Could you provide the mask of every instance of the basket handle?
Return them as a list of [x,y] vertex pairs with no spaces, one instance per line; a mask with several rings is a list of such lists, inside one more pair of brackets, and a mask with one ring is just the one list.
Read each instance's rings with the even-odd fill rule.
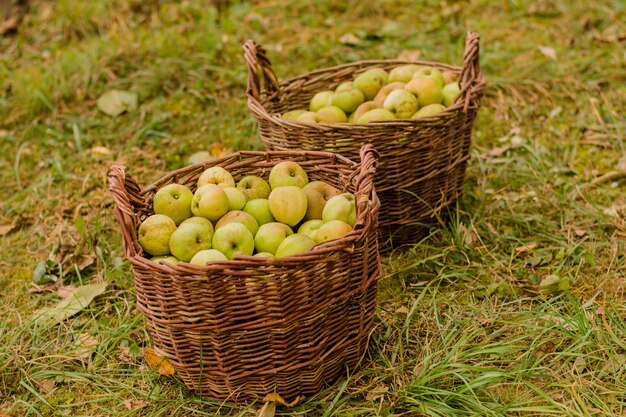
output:
[[480,35],[476,32],[469,31],[466,36],[464,53],[463,58],[463,64],[461,72],[461,82],[462,88],[457,101],[464,103],[464,112],[468,111],[473,91],[474,84],[479,81],[481,77],[479,61],[479,45]]
[[131,257],[143,252],[136,237],[137,224],[137,219],[132,201],[141,202],[139,196],[142,191],[140,187],[134,179],[126,173],[126,167],[118,165],[112,165],[107,172],[108,186],[115,203],[115,211],[117,218],[122,230],[122,234],[126,257]]
[[[247,90],[246,91],[248,97],[260,102],[261,89],[264,89],[268,97],[277,96],[279,89],[279,83],[277,78],[272,69],[271,63],[267,56],[266,51],[262,46],[258,45],[252,40],[247,40],[243,47],[244,51],[244,55],[248,68]],[[260,85],[263,81],[263,86]],[[260,76],[259,70],[262,74]]]

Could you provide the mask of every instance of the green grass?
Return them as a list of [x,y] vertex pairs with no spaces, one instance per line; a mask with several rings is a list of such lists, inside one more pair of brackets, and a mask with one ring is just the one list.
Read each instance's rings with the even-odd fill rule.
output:
[[[626,212],[625,175],[601,182],[592,180],[617,169],[626,152],[626,6],[620,1],[369,1],[235,2],[220,12],[202,2],[82,1],[32,2],[18,33],[0,39],[0,224],[15,224],[14,230],[0,237],[0,412],[13,416],[255,416],[260,404],[244,408],[191,396],[176,380],[156,375],[144,362],[140,349],[151,344],[136,306],[130,265],[123,259],[119,229],[105,183],[106,169],[113,163],[125,163],[142,185],[186,164],[187,157],[217,140],[234,149],[262,149],[245,98],[246,71],[240,46],[250,36],[266,46],[280,79],[321,67],[354,60],[394,58],[404,51],[419,50],[423,59],[460,63],[465,29],[481,32],[481,64],[489,83],[476,126],[464,197],[450,212],[448,223],[418,244],[385,257],[372,349],[360,370],[292,409],[278,409],[279,416],[626,416]],[[56,273],[63,274],[65,285],[106,280],[112,284],[87,310],[59,325],[48,329],[34,323],[34,311],[59,301],[55,293],[29,294],[32,270],[57,250]],[[138,111],[112,119],[96,110],[95,99],[112,87],[137,92],[141,103]],[[550,274],[573,282],[563,294],[547,297],[537,294],[538,283]],[[363,40],[360,47],[347,46],[338,40],[348,32]],[[553,48],[557,60],[543,54],[539,47]],[[489,152],[504,145],[511,148],[497,156]],[[110,152],[94,153],[95,147],[106,147]],[[92,340],[86,350],[77,341]]]

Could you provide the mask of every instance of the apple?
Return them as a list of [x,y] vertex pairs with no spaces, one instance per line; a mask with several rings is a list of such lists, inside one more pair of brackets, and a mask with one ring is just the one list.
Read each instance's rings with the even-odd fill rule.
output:
[[324,107],[317,111],[317,123],[343,123],[347,122],[347,117],[342,109],[332,105]]
[[191,264],[203,266],[210,262],[221,261],[227,261],[228,259],[223,253],[217,250],[213,249],[205,249],[207,250],[202,250],[196,253],[189,262]]
[[416,96],[420,107],[426,106],[432,104],[441,103],[443,99],[442,89],[439,85],[437,81],[431,78],[415,78],[408,83],[405,87],[405,90]]
[[295,121],[297,120],[299,116],[306,112],[305,110],[291,110],[293,111],[289,111],[282,114],[282,119],[286,120]]
[[432,116],[446,110],[446,108],[443,104],[435,103],[434,104],[430,104],[422,108],[410,118],[414,119]]
[[340,194],[341,192],[331,185],[321,181],[313,181],[303,188],[307,198],[307,210],[304,219],[305,221],[315,219],[321,219],[323,209],[326,204],[327,200],[336,195]]
[[444,86],[442,91],[443,97],[443,104],[448,107],[452,105],[460,92],[460,86],[458,82],[454,82]]
[[254,240],[253,236],[246,226],[240,223],[229,223],[215,231],[212,242],[213,248],[223,253],[228,259],[232,259],[238,254],[249,256],[253,255],[254,247]]
[[396,118],[400,119],[409,118],[418,110],[419,106],[418,99],[407,90],[393,90],[387,97],[383,105],[384,109],[394,114]]
[[358,89],[363,93],[365,100],[372,100],[383,85],[387,83],[388,79],[388,75],[386,71],[380,68],[372,68],[358,75],[353,82],[353,86]]
[[353,120],[349,120],[350,122],[354,122],[358,120],[362,115],[371,110],[373,110],[381,107],[374,101],[368,101],[363,103],[352,113],[350,117]]
[[397,67],[393,68],[389,73],[389,77],[388,81],[389,83],[396,82],[401,82],[406,83],[410,81],[415,73],[422,67],[414,64],[408,64]]
[[196,253],[202,250],[210,249],[214,233],[213,226],[208,226],[197,223],[181,224],[171,236],[169,242],[170,249],[173,255],[180,260],[188,263]]
[[308,184],[309,182],[308,176],[306,172],[297,162],[291,161],[282,161],[272,167],[269,176],[269,183],[272,189],[273,189],[283,186],[296,186],[301,188]]
[[275,220],[271,213],[269,206],[269,199],[254,199],[247,202],[242,211],[252,215],[256,220],[259,226],[269,223],[274,222]]
[[149,259],[152,261],[159,263],[166,263],[171,265],[175,265],[179,263],[179,261],[176,257],[172,256],[156,256]]
[[299,228],[297,232],[299,234],[303,234],[309,237],[314,240],[317,233],[319,229],[324,223],[321,219],[316,219],[314,220],[309,220],[303,223]]
[[199,224],[203,226],[204,227],[208,227],[212,229],[213,229],[213,224],[207,219],[203,217],[198,217],[194,216],[182,222],[180,226],[179,227],[186,224]]
[[267,252],[260,252],[253,255],[255,257],[269,258],[273,258],[276,257],[272,254]]
[[350,90],[355,88],[353,82],[351,81],[347,81],[340,84],[336,87],[335,92],[336,93],[347,90]]
[[264,252],[272,254],[275,254],[278,247],[285,238],[293,234],[293,232],[291,228],[285,224],[276,222],[271,222],[261,226],[255,236],[255,249],[259,252]]
[[235,187],[225,187],[223,189],[227,196],[228,200],[229,211],[240,210],[245,206],[246,202],[246,198],[243,192]]
[[331,104],[339,108],[346,113],[350,113],[356,110],[356,108],[364,102],[364,95],[359,89],[353,88],[354,89],[345,90],[335,93],[331,100]]
[[406,84],[402,82],[393,82],[382,87],[377,94],[373,100],[379,108],[382,108],[385,100],[391,91],[400,89],[404,89]]
[[320,226],[315,235],[314,241],[318,244],[332,240],[339,239],[343,237],[354,229],[350,225],[340,220],[332,220],[327,222]]
[[290,256],[309,251],[316,245],[315,241],[309,237],[305,235],[299,234],[294,234],[285,238],[280,244],[277,249],[275,256],[278,258]]
[[296,121],[300,122],[313,123],[317,123],[317,113],[309,111],[306,111],[298,116],[296,120]]
[[349,193],[344,193],[333,197],[329,200],[323,210],[322,219],[325,223],[334,220],[340,220],[354,227],[356,220],[356,207],[354,194]]
[[442,74],[440,70],[436,68],[430,67],[422,67],[414,73],[413,78],[429,78],[435,80],[438,84],[441,89],[444,85],[444,79]]
[[240,223],[246,226],[252,234],[254,236],[257,232],[259,228],[258,222],[256,220],[251,214],[241,211],[231,211],[226,214],[221,218],[218,221],[215,226],[215,231],[227,224],[234,223]]
[[179,184],[170,184],[159,189],[154,196],[153,205],[154,213],[166,215],[172,219],[177,226],[183,221],[191,216],[191,203],[193,199],[193,194],[186,186]]
[[162,255],[166,255],[170,254],[169,241],[171,236],[176,229],[176,223],[169,217],[162,214],[155,214],[145,219],[140,225],[138,231],[138,242],[145,252],[155,256]]
[[269,197],[269,207],[272,215],[277,221],[293,227],[303,219],[307,210],[307,197],[305,193],[301,188],[294,186],[284,186],[273,189]]
[[257,176],[253,175],[249,175],[242,178],[238,183],[236,188],[243,192],[246,198],[246,201],[263,198],[268,198],[271,190],[269,184],[263,179]]
[[214,166],[207,169],[202,173],[198,179],[197,185],[200,187],[207,184],[213,184],[217,185],[221,187],[235,187],[235,182],[231,174],[227,170],[223,168],[218,166]]
[[360,117],[355,123],[368,123],[374,121],[392,120],[396,118],[393,113],[389,112],[388,110],[382,109],[375,109],[367,112]]
[[443,82],[444,80],[444,86],[451,83],[456,82],[458,79],[457,73],[453,71],[447,70],[442,72]]
[[316,112],[322,108],[328,106],[334,93],[333,91],[323,91],[315,94],[310,102],[309,109],[312,112]]
[[226,213],[229,209],[229,203],[228,198],[222,187],[214,184],[206,184],[197,189],[194,195],[191,206],[191,210],[194,216],[204,217],[212,221],[216,221]]

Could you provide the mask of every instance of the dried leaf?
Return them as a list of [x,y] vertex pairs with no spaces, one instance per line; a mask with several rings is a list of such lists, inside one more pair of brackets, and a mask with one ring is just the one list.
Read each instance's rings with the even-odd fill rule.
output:
[[482,155],[483,160],[484,159],[493,158],[500,156],[504,154],[509,150],[511,149],[511,146],[507,145],[508,146],[497,147],[492,149],[488,152]]
[[20,16],[19,14],[15,14],[0,24],[0,35],[2,35],[6,33],[17,29],[19,25],[20,21]]
[[84,285],[77,288],[72,295],[58,303],[56,306],[49,308],[39,310],[36,314],[38,323],[45,323],[51,325],[57,324],[78,313],[88,306],[93,300],[97,296],[103,293],[108,283],[98,283],[94,284]]
[[156,370],[160,375],[174,375],[175,371],[173,366],[171,364],[167,359],[160,356],[154,349],[150,348],[144,348],[143,353],[147,363],[151,368]]
[[2,236],[6,235],[13,230],[16,226],[15,224],[2,224],[4,225],[0,225],[0,236]]
[[78,335],[75,341],[76,348],[75,353],[80,357],[90,357],[94,349],[99,343],[99,339],[97,337],[90,335],[86,333],[82,333]]
[[111,90],[106,92],[98,98],[97,103],[98,108],[104,113],[111,116],[117,116],[126,111],[132,111],[136,109],[138,105],[138,101],[137,94],[131,92],[118,90]]
[[346,33],[339,38],[339,42],[346,45],[355,46],[359,46],[364,44],[364,42],[359,38],[353,34],[351,33]]
[[382,384],[375,387],[366,394],[366,400],[368,401],[372,401],[377,399],[381,397],[386,393],[389,391],[389,387],[383,384]]
[[233,152],[232,148],[228,147],[224,147],[222,143],[220,142],[214,142],[211,144],[210,151],[210,155],[214,158],[219,158],[223,156],[225,156],[232,153]]
[[147,405],[146,401],[142,400],[132,399],[124,399],[123,402],[127,409],[131,411],[134,410],[142,408]]
[[65,299],[75,292],[77,288],[76,286],[70,285],[66,286],[62,285],[57,289],[57,294],[61,299]]
[[101,160],[105,160],[111,158],[112,156],[112,152],[109,148],[102,146],[94,146],[88,150],[89,155],[95,159]]
[[412,61],[419,60],[419,59],[421,55],[421,51],[419,50],[405,50],[397,56],[397,59],[400,60]]
[[193,165],[207,161],[211,160],[212,158],[211,154],[207,151],[199,151],[194,153],[190,156],[189,157],[187,161],[189,165]]
[[585,230],[581,229],[577,229],[573,232],[575,232],[576,236],[580,237],[585,236],[587,232]]
[[554,48],[543,46],[538,46],[539,51],[545,56],[552,59],[553,60],[557,61],[557,57],[556,52]]
[[291,403],[286,402],[286,400],[284,400],[280,394],[276,393],[271,393],[267,395],[266,395],[263,400],[265,402],[274,402],[286,407],[293,407],[305,398],[303,396],[299,396],[294,399]]
[[54,380],[44,379],[42,380],[36,380],[35,382],[38,387],[43,393],[47,394],[54,390],[56,388],[56,384]]
[[552,399],[556,401],[563,401],[564,397],[562,394],[556,393],[552,393],[554,394],[551,394]]
[[535,242],[528,245],[522,246],[515,248],[515,252],[519,254],[522,253],[530,252],[538,247],[539,247],[539,243],[537,243]]

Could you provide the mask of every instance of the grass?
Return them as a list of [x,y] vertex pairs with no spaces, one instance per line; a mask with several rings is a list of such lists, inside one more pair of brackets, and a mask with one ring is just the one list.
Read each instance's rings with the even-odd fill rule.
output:
[[[151,343],[136,308],[130,264],[123,260],[119,230],[105,184],[105,170],[113,163],[127,164],[142,185],[186,164],[187,157],[217,141],[235,149],[261,149],[245,98],[246,71],[240,46],[249,36],[266,46],[280,79],[341,62],[372,58],[393,58],[406,51],[419,50],[423,59],[459,63],[466,28],[481,32],[481,64],[490,81],[476,126],[464,197],[449,213],[450,221],[422,242],[385,258],[371,352],[360,370],[294,408],[277,410],[283,416],[626,416],[626,221],[625,176],[601,177],[623,167],[626,127],[626,7],[622,1],[420,1],[356,1],[234,2],[220,11],[201,2],[61,1],[32,1],[17,34],[0,37],[0,224],[14,227],[0,236],[0,412],[13,416],[254,416],[261,406],[240,407],[191,396],[173,379],[159,376],[144,364],[140,351]],[[59,302],[56,293],[28,293],[34,266],[52,256],[54,271],[69,285],[106,280],[111,285],[85,311],[49,329],[33,322],[35,310]],[[137,92],[141,104],[137,111],[113,119],[98,112],[94,100],[111,87]],[[571,287],[557,296],[538,295],[538,284],[549,274],[571,281]],[[363,41],[357,48],[340,42],[347,32]]]

